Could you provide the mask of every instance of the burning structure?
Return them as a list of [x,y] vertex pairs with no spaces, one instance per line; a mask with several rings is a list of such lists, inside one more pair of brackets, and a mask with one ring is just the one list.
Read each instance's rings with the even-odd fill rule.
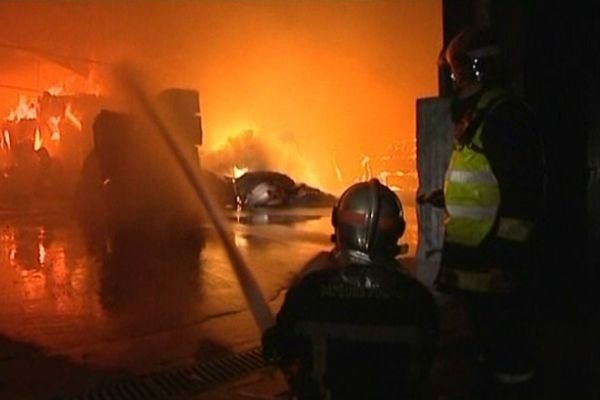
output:
[[100,108],[101,100],[100,96],[85,94],[67,94],[55,89],[50,89],[35,98],[20,96],[18,104],[2,121],[0,140],[0,185],[2,189],[2,200],[17,204],[27,202],[33,198],[40,198],[44,200],[68,200],[72,194],[77,176],[82,166],[85,155],[91,148],[90,120]]
[[[5,121],[7,134],[2,131],[0,166],[4,195],[20,205],[19,197],[40,198],[36,193],[41,187],[52,198],[60,197],[69,202],[75,194],[78,214],[92,226],[109,210],[104,182],[125,179],[127,167],[147,172],[141,179],[149,185],[128,185],[129,193],[111,189],[111,196],[121,197],[125,205],[138,187],[137,199],[156,212],[141,212],[141,205],[135,209],[139,216],[149,214],[156,220],[167,214],[151,200],[160,192],[169,197],[164,204],[180,204],[186,210],[186,194],[177,199],[167,180],[174,179],[166,162],[157,161],[143,128],[134,128],[141,140],[134,140],[124,152],[125,138],[115,139],[100,161],[95,151],[93,122],[105,104],[107,67],[126,59],[143,68],[161,87],[196,88],[202,93],[203,118],[200,122],[198,93],[163,93],[158,100],[187,115],[182,123],[187,150],[200,155],[202,174],[223,206],[232,208],[330,206],[343,189],[356,181],[376,178],[405,194],[404,202],[412,201],[416,187],[413,98],[435,90],[434,73],[423,74],[423,65],[436,58],[440,29],[427,30],[418,43],[404,40],[412,28],[391,15],[404,15],[409,22],[424,14],[432,24],[440,4],[382,3],[374,7],[356,3],[341,7],[322,3],[282,5],[263,4],[153,3],[140,12],[139,5],[129,2],[110,3],[93,2],[84,6],[74,3],[59,11],[54,5],[44,3],[2,7],[6,33],[0,47],[3,87],[15,100],[24,88],[38,97],[23,100],[19,111]],[[127,161],[120,170],[112,163],[118,157]],[[133,167],[136,154],[149,162]],[[47,35],[39,36],[37,27],[47,27]],[[54,84],[78,80],[76,84]],[[123,40],[113,41],[117,32]],[[202,124],[207,134],[198,131]]]

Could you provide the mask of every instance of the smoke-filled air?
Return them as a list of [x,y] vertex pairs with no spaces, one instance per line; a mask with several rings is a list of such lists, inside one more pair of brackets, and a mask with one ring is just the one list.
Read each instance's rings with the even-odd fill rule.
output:
[[0,111],[8,113],[18,102],[19,95],[35,93],[76,78],[89,85],[106,90],[101,73],[116,62],[127,61],[152,78],[153,83],[161,88],[174,87],[196,89],[199,93],[204,142],[199,150],[202,166],[221,174],[234,174],[234,169],[266,169],[286,173],[294,179],[336,194],[350,183],[370,177],[380,177],[395,185],[409,185],[415,170],[415,104],[417,98],[437,95],[436,59],[441,45],[441,4],[439,0],[401,1],[161,1],[1,2],[0,21],[3,27],[0,49]]

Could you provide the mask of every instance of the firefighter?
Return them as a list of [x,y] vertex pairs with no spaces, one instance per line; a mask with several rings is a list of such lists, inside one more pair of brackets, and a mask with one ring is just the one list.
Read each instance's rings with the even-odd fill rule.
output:
[[333,209],[332,218],[334,248],[328,252],[322,252],[310,261],[288,291],[273,328],[263,334],[263,353],[266,359],[277,362],[286,375],[294,399],[417,399],[423,397],[434,356],[438,332],[438,311],[433,298],[425,287],[408,274],[396,258],[399,252],[398,241],[405,229],[402,205],[395,193],[375,179],[350,186],[342,195]]
[[465,302],[476,346],[478,379],[472,389],[474,398],[510,398],[520,392],[531,390],[535,364],[531,332],[531,287],[534,261],[533,256],[535,229],[541,212],[544,186],[544,169],[542,141],[535,128],[532,111],[524,101],[507,89],[509,83],[500,50],[487,29],[467,28],[454,37],[442,54],[442,61],[449,68],[454,87],[454,97],[451,112],[455,126],[453,151],[445,179],[444,188],[421,200],[445,208],[447,214],[441,272],[437,281],[438,289],[454,295]]

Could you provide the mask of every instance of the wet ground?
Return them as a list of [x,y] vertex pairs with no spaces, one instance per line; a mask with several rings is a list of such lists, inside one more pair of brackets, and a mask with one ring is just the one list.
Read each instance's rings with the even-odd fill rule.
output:
[[[17,211],[11,208],[0,208],[0,399],[41,400],[78,393],[95,386],[130,376],[137,376],[199,361],[215,359],[258,346],[260,334],[248,311],[247,306],[220,242],[209,226],[205,227],[206,243],[201,250],[158,258],[145,248],[133,249],[124,259],[108,263],[89,252],[79,227],[63,207],[47,208],[40,210]],[[278,310],[284,290],[301,266],[317,252],[330,247],[330,209],[314,208],[228,215],[236,243],[274,311]],[[413,209],[407,209],[409,229],[404,239],[410,243],[410,254],[415,254],[416,232]]]
[[[107,262],[90,252],[79,227],[64,207],[20,210],[0,207],[0,400],[141,399],[158,398],[183,400],[269,398],[286,388],[282,378],[273,370],[258,370],[248,375],[197,391],[180,391],[178,395],[159,397],[130,397],[115,395],[96,397],[88,392],[103,393],[97,388],[110,388],[119,382],[140,382],[140,377],[155,376],[218,360],[231,359],[258,347],[260,333],[250,314],[227,257],[211,226],[202,227],[207,241],[202,249],[192,248],[157,257],[153,248],[131,248],[123,258]],[[319,251],[330,248],[330,208],[312,208],[228,215],[236,244],[260,285],[274,313],[278,310],[289,282],[306,261]],[[599,379],[598,324],[554,316],[540,318],[536,334],[540,361],[535,395],[527,399],[597,399],[600,394]],[[462,393],[469,381],[469,364],[465,357],[472,351],[463,313],[459,305],[448,302],[442,306],[442,342],[433,375],[432,399],[442,399],[445,393]],[[413,207],[406,207],[408,229],[403,239],[411,246],[404,260],[409,269],[413,270],[417,230]]]

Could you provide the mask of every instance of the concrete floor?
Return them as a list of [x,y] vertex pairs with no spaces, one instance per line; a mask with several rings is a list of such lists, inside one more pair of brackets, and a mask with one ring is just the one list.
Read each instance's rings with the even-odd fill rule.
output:
[[[108,265],[88,251],[79,228],[69,215],[60,210],[16,211],[4,208],[0,213],[0,398],[24,400],[52,398],[59,395],[72,394],[112,381],[229,355],[259,345],[260,332],[253,320],[221,244],[208,227],[205,247],[193,256],[156,260],[143,249],[129,254],[127,259],[115,265]],[[261,213],[228,215],[236,244],[260,285],[274,312],[278,310],[286,287],[303,264],[315,254],[330,247],[330,209],[295,209]],[[416,228],[405,234],[414,252]]]
[[[62,211],[20,212],[0,208],[0,399],[17,400],[62,399],[117,382],[225,357],[256,347],[259,343],[260,333],[250,314],[235,277],[219,241],[208,228],[206,246],[192,257],[155,260],[143,250],[115,265],[108,265],[88,252],[78,226]],[[278,310],[289,282],[306,261],[319,251],[329,249],[330,209],[297,209],[262,213],[229,215],[236,244],[253,272],[274,312]],[[600,399],[597,348],[598,324],[547,317],[538,326],[540,366],[536,399]],[[469,351],[469,342],[463,312],[458,304],[448,303],[443,306],[443,342],[433,375],[431,399],[440,399],[446,394],[460,395],[468,382],[470,366],[465,356]],[[273,399],[286,389],[282,376],[274,369],[265,369],[219,384],[212,388],[174,398],[178,400],[235,399]],[[405,261],[414,272],[414,253],[417,233],[414,209],[407,206],[408,230],[404,238],[411,246]]]

